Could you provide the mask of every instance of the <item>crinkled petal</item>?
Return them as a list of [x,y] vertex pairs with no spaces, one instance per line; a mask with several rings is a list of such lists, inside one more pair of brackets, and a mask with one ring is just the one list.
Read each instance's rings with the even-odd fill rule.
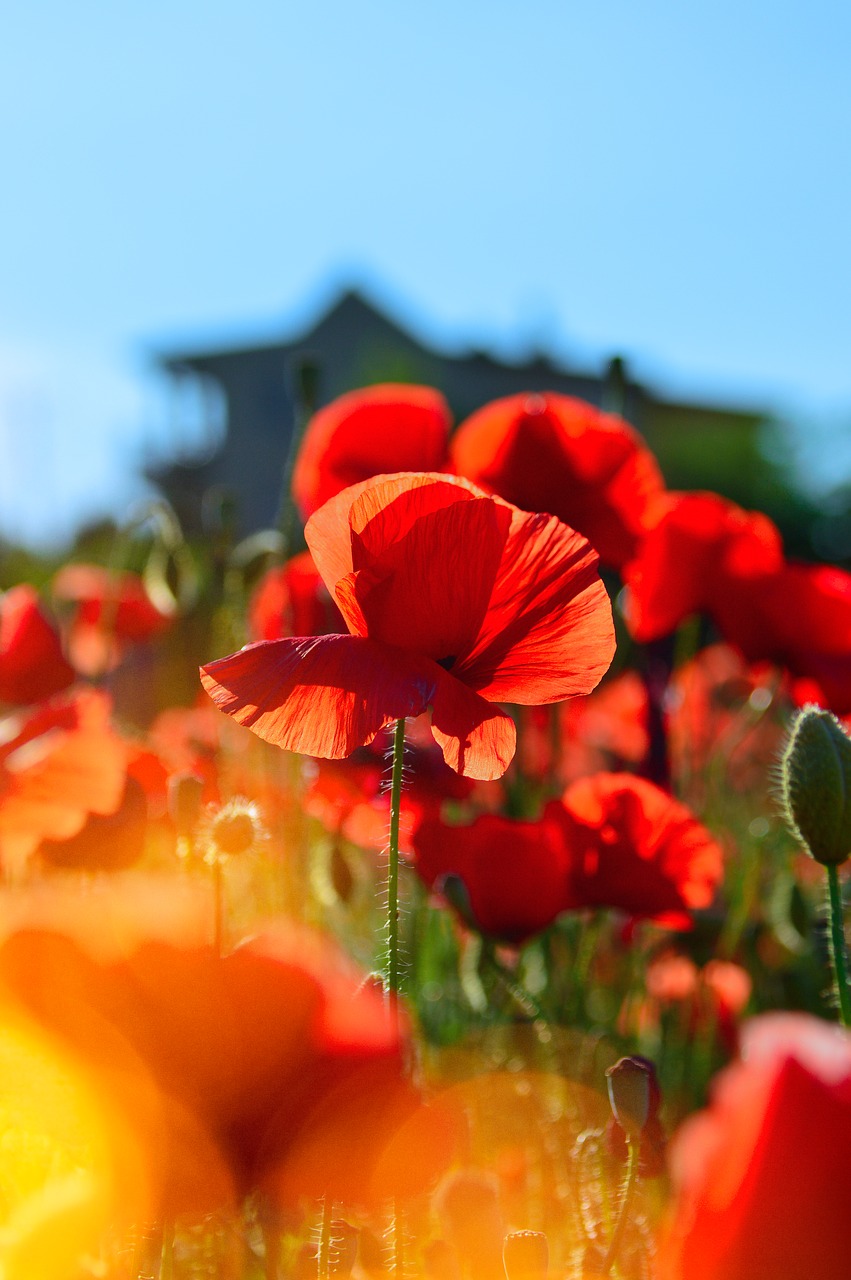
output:
[[[365,567],[366,555],[372,555],[406,532],[412,522],[421,515],[471,496],[482,497],[482,492],[468,481],[438,472],[408,472],[389,475],[378,475],[354,485],[333,497],[311,516],[305,527],[305,538],[320,574],[333,595],[336,584],[354,570]],[[419,502],[413,501],[384,513],[399,495],[426,489]],[[358,564],[354,560],[353,547],[356,543],[359,555]],[[365,535],[366,527],[375,519],[376,523]]]
[[437,674],[432,702],[432,733],[441,748],[446,763],[459,774],[479,780],[492,780],[502,776],[514,756],[516,744],[516,729],[511,717],[436,665]]
[[616,648],[610,601],[597,571],[598,557],[585,538],[553,517],[515,510],[483,625],[471,653],[452,672],[489,700],[539,705],[590,692],[608,669]]
[[203,686],[219,708],[269,742],[285,749],[325,758],[342,758],[369,742],[383,726],[397,719],[420,714],[433,699],[436,665],[366,638],[333,635],[256,643],[200,669]]
[[[343,602],[342,588],[347,584],[371,637],[399,647],[424,654],[449,667],[470,650],[481,627],[511,521],[511,509],[488,498],[471,498],[425,513],[408,527],[405,533],[369,555],[370,565],[337,585],[338,598]],[[420,490],[412,494],[402,494],[383,514],[391,515],[396,507],[407,508],[412,497],[419,499],[426,491]],[[376,520],[364,532],[371,533]]]

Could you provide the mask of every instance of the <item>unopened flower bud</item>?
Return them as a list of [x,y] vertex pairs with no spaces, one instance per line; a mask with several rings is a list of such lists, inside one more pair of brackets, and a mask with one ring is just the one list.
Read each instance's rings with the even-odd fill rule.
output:
[[834,714],[815,706],[808,706],[803,709],[794,722],[783,754],[781,766],[782,798],[786,820],[793,833],[806,847],[814,859],[824,865],[839,865],[851,855],[851,741]]
[[549,1256],[548,1242],[545,1234],[537,1231],[525,1230],[506,1234],[503,1245],[503,1261],[507,1280],[541,1280],[548,1275]]
[[200,816],[202,796],[204,785],[203,780],[191,773],[177,773],[168,778],[167,796],[168,812],[174,822],[178,836],[192,836]]
[[639,1056],[622,1058],[606,1071],[608,1093],[613,1115],[630,1140],[639,1137],[647,1124],[656,1085],[654,1066],[646,1059]]

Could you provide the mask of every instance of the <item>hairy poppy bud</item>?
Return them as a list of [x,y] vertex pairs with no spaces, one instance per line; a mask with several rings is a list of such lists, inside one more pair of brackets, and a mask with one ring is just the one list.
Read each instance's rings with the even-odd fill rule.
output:
[[547,1276],[549,1261],[548,1242],[545,1234],[537,1231],[526,1230],[507,1233],[504,1239],[503,1248],[503,1263],[508,1280],[542,1280]]
[[806,706],[793,723],[781,762],[782,798],[786,820],[793,833],[806,847],[815,860],[826,866],[842,864],[851,853],[851,741],[834,714],[815,706]]
[[647,1124],[654,1095],[657,1090],[654,1066],[646,1059],[639,1056],[622,1058],[606,1071],[607,1085],[610,1103],[615,1118],[630,1140],[639,1137]]

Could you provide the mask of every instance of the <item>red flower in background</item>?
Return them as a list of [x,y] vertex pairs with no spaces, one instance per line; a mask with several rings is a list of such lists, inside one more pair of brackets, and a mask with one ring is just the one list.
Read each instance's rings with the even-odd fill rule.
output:
[[127,572],[116,574],[101,566],[90,564],[70,564],[63,567],[54,577],[52,588],[55,599],[76,604],[75,623],[87,627],[98,627],[118,639],[133,642],[144,642],[159,634],[171,624],[172,618],[156,607],[139,575]]
[[723,876],[723,855],[719,846],[690,810],[648,781],[625,774],[600,774],[574,782],[561,799],[547,806],[547,816],[559,816],[570,855],[565,905],[572,907],[608,907],[674,927],[688,928],[693,910],[708,907]]
[[739,594],[732,600],[737,588],[747,595],[754,581],[783,567],[783,552],[780,534],[769,518],[759,513],[747,512],[715,493],[670,494],[662,517],[646,534],[624,574],[628,590],[626,615],[631,635],[642,644],[670,634],[691,614],[708,613],[724,631],[723,622],[736,615],[742,600]]
[[414,862],[418,874],[429,887],[442,893],[449,876],[461,881],[469,913],[467,922],[483,933],[506,942],[521,943],[547,927],[571,904],[567,895],[569,856],[560,826],[547,817],[537,821],[519,821],[495,815],[480,815],[470,826],[452,826],[436,818],[426,819],[416,829],[413,836]]
[[718,1076],[709,1109],[686,1122],[674,1140],[672,1156],[675,1190],[673,1211],[661,1246],[659,1280],[845,1280],[848,1274],[847,1209],[847,1171],[851,1153],[851,1039],[845,1031],[803,1014],[775,1014],[752,1020],[742,1032],[742,1059]]
[[399,471],[434,471],[443,467],[451,418],[444,396],[430,387],[400,384],[379,384],[343,395],[314,415],[306,429],[293,470],[292,494],[305,520],[339,492],[376,475]]
[[586,540],[553,517],[527,514],[455,477],[415,473],[377,478],[339,494],[310,519],[305,534],[319,571],[341,607],[350,635],[261,642],[202,668],[202,683],[220,708],[276,746],[321,757],[342,758],[369,742],[386,723],[431,709],[432,733],[451,767],[471,778],[500,777],[515,752],[515,724],[494,702],[548,703],[591,690],[608,667],[615,648],[609,600],[596,571],[597,558]]
[[19,871],[44,840],[63,841],[78,835],[91,814],[110,815],[118,810],[125,792],[127,752],[120,738],[110,727],[110,703],[104,695],[88,690],[47,703],[24,719],[6,721],[7,736],[0,750],[0,863],[8,874]]
[[633,555],[639,538],[654,518],[665,485],[653,455],[630,424],[577,399],[553,393],[535,394],[525,393],[494,401],[478,410],[459,427],[450,444],[450,458],[455,471],[525,510],[549,512],[586,536],[604,563],[618,568]]
[[75,681],[75,672],[66,659],[58,632],[43,612],[36,590],[28,584],[20,584],[5,592],[0,599],[0,702],[18,706],[38,702],[62,691]]
[[339,633],[345,626],[342,616],[320,576],[309,550],[290,558],[286,564],[269,570],[262,578],[253,592],[249,606],[249,629],[254,640],[271,640],[289,636],[301,636]]
[[90,564],[68,564],[55,575],[52,587],[54,600],[73,606],[73,613],[67,633],[69,655],[77,671],[89,677],[97,677],[118,666],[128,646],[152,641],[172,624],[173,618],[158,608],[149,596],[143,581],[138,575],[129,572],[116,574],[101,566]]
[[702,493],[672,496],[667,512],[645,537],[634,560],[626,568],[628,626],[636,641],[649,642],[671,633],[688,616],[702,612],[712,618],[724,638],[750,662],[768,661],[784,668],[792,676],[792,691],[797,701],[815,700],[841,715],[851,712],[851,575],[837,568],[786,562],[778,530],[764,514],[746,512],[716,494]]

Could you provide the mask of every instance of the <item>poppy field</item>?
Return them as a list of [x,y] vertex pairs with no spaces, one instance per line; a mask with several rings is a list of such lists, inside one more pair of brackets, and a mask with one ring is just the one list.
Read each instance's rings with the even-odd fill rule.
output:
[[776,523],[711,491],[671,491],[651,450],[626,420],[564,395],[529,393],[487,403],[458,425],[434,388],[384,383],[303,412],[282,481],[277,527],[240,539],[225,496],[212,494],[205,537],[186,536],[170,508],[155,503],[99,550],[11,582],[0,599],[0,1005],[0,1280],[330,1280],[331,1276],[401,1280],[847,1280],[847,1168],[851,1154],[851,1014],[844,923],[844,867],[851,848],[851,574],[789,557]]

